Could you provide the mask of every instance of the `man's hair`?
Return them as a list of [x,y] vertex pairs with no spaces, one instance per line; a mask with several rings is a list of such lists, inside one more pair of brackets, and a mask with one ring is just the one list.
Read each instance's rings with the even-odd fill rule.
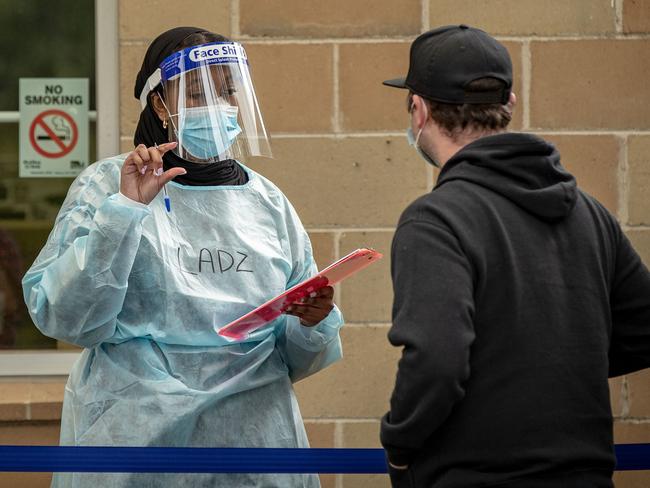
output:
[[[465,132],[481,133],[501,131],[507,127],[512,118],[512,114],[510,105],[494,104],[450,104],[432,100],[422,97],[426,102],[430,110],[430,116],[453,140]],[[494,78],[480,78],[470,83],[465,90],[469,93],[476,93],[499,90],[503,87],[503,82]],[[411,110],[413,93],[410,93],[408,99],[408,109]]]

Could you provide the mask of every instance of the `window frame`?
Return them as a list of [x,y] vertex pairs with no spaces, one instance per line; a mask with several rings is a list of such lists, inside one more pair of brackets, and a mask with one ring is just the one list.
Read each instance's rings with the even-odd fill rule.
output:
[[[90,120],[96,120],[97,142],[97,160],[119,153],[120,138],[119,129],[119,43],[118,20],[118,0],[95,0],[95,62],[96,84],[96,112],[90,111],[89,116]],[[67,376],[82,351],[36,350],[7,350],[0,352],[0,378],[21,377]],[[0,122],[19,122],[19,112],[0,112]]]

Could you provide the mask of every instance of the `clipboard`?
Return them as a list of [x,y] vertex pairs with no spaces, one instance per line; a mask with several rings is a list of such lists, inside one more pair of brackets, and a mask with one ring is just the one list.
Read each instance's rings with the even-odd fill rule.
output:
[[382,258],[382,254],[372,249],[364,248],[356,250],[337,261],[321,271],[316,275],[303,282],[296,285],[236,320],[220,328],[217,334],[230,339],[240,340],[247,337],[249,333],[262,327],[283,314],[289,306],[313,292],[317,291],[326,286],[332,286],[363,269]]

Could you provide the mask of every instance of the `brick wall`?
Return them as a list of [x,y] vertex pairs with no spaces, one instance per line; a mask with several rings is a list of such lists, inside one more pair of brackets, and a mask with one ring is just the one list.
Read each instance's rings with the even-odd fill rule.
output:
[[[650,0],[506,0],[480,1],[460,0],[344,1],[310,2],[302,0],[187,0],[181,3],[161,0],[120,1],[121,122],[122,148],[128,151],[140,108],[132,94],[134,78],[148,43],[157,33],[176,25],[198,25],[242,41],[249,54],[254,79],[276,160],[254,160],[249,164],[279,185],[296,207],[312,237],[317,260],[321,266],[359,246],[371,246],[388,254],[396,219],[408,203],[431,188],[436,174],[407,146],[404,130],[408,124],[403,92],[382,87],[380,81],[406,73],[410,41],[421,32],[435,26],[461,22],[482,27],[502,40],[513,57],[519,103],[512,128],[537,132],[559,146],[565,166],[575,174],[582,188],[596,196],[616,215],[644,258],[650,265],[650,202],[645,196],[650,186],[650,47]],[[336,296],[348,322],[342,331],[345,359],[324,372],[297,385],[302,410],[314,447],[378,447],[378,418],[387,410],[398,354],[385,340],[390,321],[391,293],[388,259],[339,286]],[[650,442],[650,373],[639,373],[612,381],[616,442]],[[323,476],[324,487],[389,486],[385,477]],[[618,473],[618,487],[647,487],[649,473]]]
[[[331,0],[324,2],[297,0],[119,0],[121,141],[123,150],[130,150],[140,104],[133,98],[133,83],[148,43],[162,30],[179,25],[198,25],[242,41],[247,48],[258,95],[272,139],[275,160],[251,161],[253,167],[276,182],[292,200],[310,233],[319,265],[323,266],[358,246],[371,246],[388,254],[395,223],[405,205],[432,187],[436,175],[405,142],[404,131],[408,123],[403,92],[382,87],[380,81],[406,73],[409,44],[417,34],[434,26],[460,22],[481,27],[500,38],[512,54],[519,103],[512,126],[514,130],[535,131],[559,146],[565,166],[576,175],[581,186],[601,200],[616,216],[648,265],[650,261],[650,117],[650,0],[409,0],[393,1]],[[296,385],[312,447],[378,447],[378,418],[387,410],[399,353],[387,344],[391,299],[388,258],[338,287],[337,300],[348,321],[342,332],[345,358],[324,372]],[[0,219],[15,220],[3,225],[19,234],[30,258],[38,250],[30,242],[42,241],[67,189],[69,179],[42,186],[41,180],[20,180],[17,176],[17,149],[13,145],[0,152]],[[0,402],[0,441],[4,444],[55,444],[58,437],[57,417],[63,386],[22,385],[5,387]],[[616,442],[650,442],[650,373],[640,372],[610,382]],[[385,476],[327,476],[322,477],[323,487],[388,487]],[[2,474],[0,486],[48,486],[49,474]],[[618,488],[649,487],[650,472],[617,473]]]

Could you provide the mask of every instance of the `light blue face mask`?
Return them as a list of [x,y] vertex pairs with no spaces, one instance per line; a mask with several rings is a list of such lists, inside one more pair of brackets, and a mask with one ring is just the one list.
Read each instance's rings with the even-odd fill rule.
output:
[[180,109],[179,114],[178,138],[179,144],[193,156],[198,159],[207,161],[216,159],[231,147],[238,135],[242,132],[237,120],[239,107],[225,104],[202,107],[195,107]]
[[422,132],[421,128],[415,137],[411,127],[409,127],[406,132],[409,145],[413,146],[421,157],[427,162],[437,168],[440,168],[440,162],[428,155],[419,145],[419,139]]

